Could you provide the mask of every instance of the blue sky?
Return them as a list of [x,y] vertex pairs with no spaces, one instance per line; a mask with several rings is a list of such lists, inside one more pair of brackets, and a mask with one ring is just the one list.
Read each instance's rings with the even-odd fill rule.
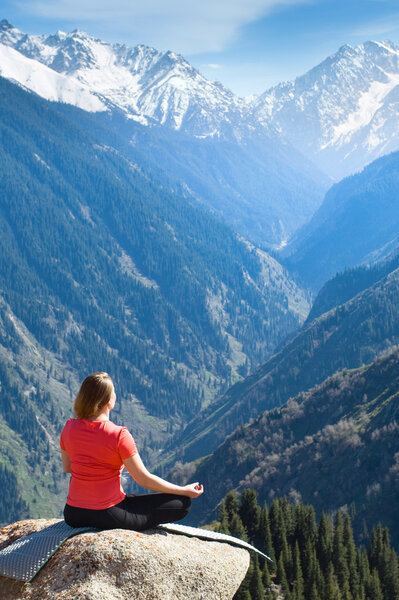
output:
[[51,33],[59,29],[67,31],[77,28],[110,42],[122,42],[132,45],[141,43],[153,46],[160,50],[170,49],[182,54],[208,78],[219,80],[239,95],[258,94],[280,81],[291,79],[313,67],[346,43],[354,45],[370,39],[380,40],[389,39],[399,45],[399,0],[155,0],[2,0],[2,18],[6,18],[15,26],[29,33]]

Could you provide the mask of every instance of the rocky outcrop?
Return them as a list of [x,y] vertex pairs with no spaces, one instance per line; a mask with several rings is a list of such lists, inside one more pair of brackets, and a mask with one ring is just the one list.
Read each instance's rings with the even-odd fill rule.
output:
[[[30,583],[24,583],[0,577],[1,600],[188,600],[230,600],[244,577],[249,564],[249,555],[247,551],[224,543],[204,541],[195,538],[153,530],[138,532],[118,529],[96,533],[85,533],[67,540]],[[43,519],[18,522],[0,529],[0,550],[18,539],[52,524],[56,521]]]

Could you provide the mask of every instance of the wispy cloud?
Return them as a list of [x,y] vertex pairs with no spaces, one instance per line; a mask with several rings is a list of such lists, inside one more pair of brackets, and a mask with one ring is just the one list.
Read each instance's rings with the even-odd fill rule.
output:
[[215,63],[209,63],[202,66],[207,68],[215,70],[222,69],[223,67],[223,65]]
[[383,35],[388,35],[399,31],[399,12],[398,14],[392,15],[380,19],[376,19],[368,23],[366,23],[352,30],[352,34],[362,37],[367,38],[375,36],[376,37]]
[[165,49],[170,48],[185,54],[192,54],[222,50],[237,38],[241,28],[271,13],[273,10],[291,5],[308,3],[315,0],[145,0],[19,0],[18,4],[29,15],[73,24],[79,23],[81,27],[107,31],[108,35],[132,44],[140,42]]

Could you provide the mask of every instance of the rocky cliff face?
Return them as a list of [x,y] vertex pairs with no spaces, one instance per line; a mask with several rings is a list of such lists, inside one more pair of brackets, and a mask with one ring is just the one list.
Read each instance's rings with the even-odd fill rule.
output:
[[[51,600],[69,598],[75,600],[189,600],[230,600],[244,577],[249,564],[249,556],[246,550],[222,543],[202,541],[198,539],[151,530],[143,533],[120,529],[79,535],[66,541],[34,579],[31,583],[23,583],[0,577],[1,600]],[[0,550],[18,539],[52,524],[55,520],[35,520],[19,521],[0,530]]]

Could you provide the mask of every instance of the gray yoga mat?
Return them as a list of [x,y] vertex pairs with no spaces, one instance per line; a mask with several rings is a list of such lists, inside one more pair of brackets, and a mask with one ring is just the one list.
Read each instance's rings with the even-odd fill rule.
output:
[[67,525],[64,520],[38,531],[32,533],[14,542],[0,551],[0,575],[9,578],[25,582],[30,582],[56,551],[67,539],[81,533],[98,530],[91,527],[74,528]]

